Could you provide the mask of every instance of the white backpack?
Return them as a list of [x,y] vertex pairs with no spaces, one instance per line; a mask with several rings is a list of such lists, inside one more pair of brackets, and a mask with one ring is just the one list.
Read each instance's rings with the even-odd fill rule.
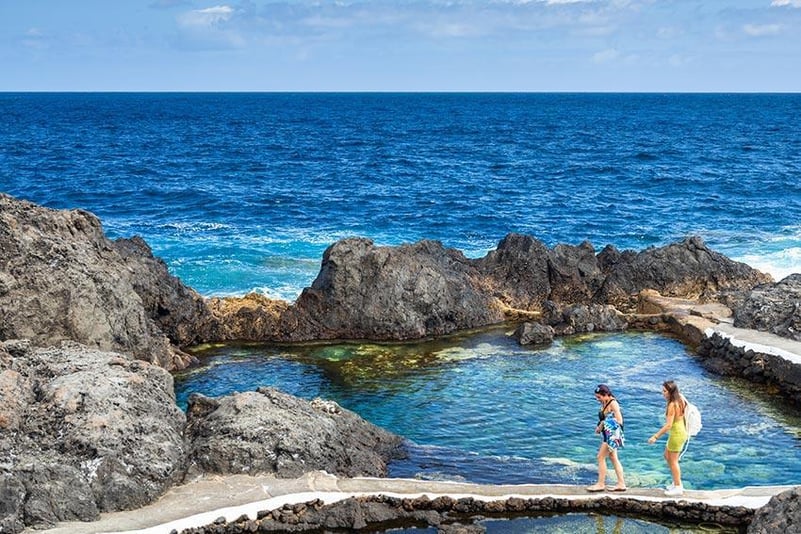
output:
[[685,399],[686,403],[684,414],[684,419],[687,431],[690,436],[696,436],[702,428],[702,420],[700,411],[698,407]]
[[695,436],[699,433],[702,427],[701,413],[697,406],[687,400],[686,398],[682,397],[685,402],[684,420],[688,435],[688,437],[679,456],[680,460],[687,450],[689,445],[690,437]]

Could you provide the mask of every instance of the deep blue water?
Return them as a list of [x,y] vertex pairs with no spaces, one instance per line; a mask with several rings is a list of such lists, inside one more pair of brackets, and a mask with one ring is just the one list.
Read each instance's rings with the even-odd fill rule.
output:
[[801,95],[711,94],[26,94],[0,93],[0,191],[56,208],[84,208],[97,214],[112,237],[142,235],[175,274],[205,295],[240,294],[253,290],[292,301],[316,277],[323,249],[339,238],[358,234],[385,246],[432,237],[473,257],[482,256],[510,231],[528,233],[551,245],[589,240],[599,250],[606,244],[638,250],[698,233],[715,249],[780,277],[801,270]]

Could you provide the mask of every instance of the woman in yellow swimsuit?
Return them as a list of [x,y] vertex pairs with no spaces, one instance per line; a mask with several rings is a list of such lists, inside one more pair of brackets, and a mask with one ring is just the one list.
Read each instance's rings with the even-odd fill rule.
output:
[[683,487],[681,479],[681,472],[679,461],[682,448],[687,440],[688,436],[684,419],[684,414],[686,406],[686,401],[679,391],[677,384],[673,381],[665,381],[662,386],[662,394],[667,403],[666,410],[666,422],[654,435],[649,438],[648,443],[653,444],[662,434],[669,433],[668,441],[664,453],[664,457],[670,469],[672,477],[672,485],[666,489],[665,496],[679,496],[683,494]]

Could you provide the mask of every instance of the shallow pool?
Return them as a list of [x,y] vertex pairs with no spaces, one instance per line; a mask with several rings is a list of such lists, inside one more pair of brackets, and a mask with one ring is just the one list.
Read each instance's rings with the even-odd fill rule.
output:
[[203,365],[176,375],[176,396],[183,407],[190,392],[213,396],[270,385],[309,400],[318,396],[334,400],[370,421],[408,439],[409,457],[390,464],[390,476],[456,480],[484,483],[549,483],[586,484],[594,482],[599,438],[594,433],[599,405],[592,395],[595,384],[608,383],[623,406],[627,443],[621,455],[629,486],[657,487],[670,480],[662,455],[665,438],[653,446],[646,441],[662,424],[664,407],[660,384],[666,379],[676,379],[685,395],[701,408],[704,428],[691,442],[682,462],[686,488],[712,489],[750,485],[801,484],[801,416],[765,390],[744,381],[719,377],[704,370],[692,354],[678,340],[651,333],[599,334],[561,338],[545,349],[523,348],[502,329],[424,343],[387,345],[353,344],[294,346],[221,346],[197,352]]
[[[728,528],[712,523],[705,523],[697,525],[688,525],[666,524],[645,520],[619,516],[607,516],[596,514],[566,514],[561,515],[538,517],[522,517],[507,519],[487,519],[475,522],[486,529],[487,534],[531,534],[545,532],[552,534],[694,534],[702,533],[714,534],[736,534],[738,530],[732,527]],[[390,534],[436,534],[438,530],[432,527],[427,528],[404,528],[381,531]]]

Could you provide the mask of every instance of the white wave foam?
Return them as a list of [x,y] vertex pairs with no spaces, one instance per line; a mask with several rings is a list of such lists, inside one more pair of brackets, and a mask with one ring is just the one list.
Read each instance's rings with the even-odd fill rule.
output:
[[543,457],[542,460],[545,464],[562,466],[574,471],[584,470],[587,469],[591,470],[596,468],[596,464],[590,463],[577,462],[569,458],[555,457]]
[[747,254],[733,259],[745,263],[754,268],[772,275],[776,281],[781,280],[791,274],[801,273],[801,247],[790,247],[772,253],[764,254]]
[[225,230],[234,228],[232,225],[223,223],[213,222],[171,222],[160,225],[161,228],[173,229],[183,233],[196,232],[204,232],[220,230]]

